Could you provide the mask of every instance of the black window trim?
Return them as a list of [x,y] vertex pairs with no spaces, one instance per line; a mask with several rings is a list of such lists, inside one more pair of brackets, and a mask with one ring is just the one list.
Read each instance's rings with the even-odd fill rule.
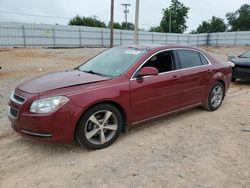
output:
[[[175,53],[177,52],[175,51],[180,50],[187,50],[197,52],[203,55],[208,62],[208,64],[203,65],[203,64],[196,66],[185,68],[183,68],[179,67],[179,69],[171,70],[173,71],[168,71],[160,73],[158,74],[161,75],[171,73],[184,70],[197,68],[200,67],[208,66],[212,65],[212,64],[203,52],[197,49],[196,51],[196,49],[180,48],[170,48],[172,49],[167,49],[161,50],[157,52],[156,52],[150,56],[145,60],[144,61],[134,72],[130,78],[130,80],[137,80],[137,78],[135,76],[137,71],[139,71],[144,64],[151,58],[156,55],[160,53],[168,51],[172,51],[174,52],[174,56],[179,55]],[[176,65],[177,63],[175,56],[174,58],[175,68],[179,66],[181,65]],[[147,77],[143,77],[145,78],[152,77],[150,76],[145,76]],[[180,60],[178,60],[178,63],[180,63]]]

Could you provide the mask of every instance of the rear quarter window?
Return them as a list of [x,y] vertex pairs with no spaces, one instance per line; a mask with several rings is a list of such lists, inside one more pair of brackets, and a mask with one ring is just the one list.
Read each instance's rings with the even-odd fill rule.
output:
[[192,67],[201,66],[203,64],[201,58],[199,54],[200,53],[195,51],[189,50],[177,50],[177,53],[181,64],[181,68],[188,68]]
[[209,64],[208,60],[205,58],[203,54],[199,53],[201,60],[202,64],[205,65]]

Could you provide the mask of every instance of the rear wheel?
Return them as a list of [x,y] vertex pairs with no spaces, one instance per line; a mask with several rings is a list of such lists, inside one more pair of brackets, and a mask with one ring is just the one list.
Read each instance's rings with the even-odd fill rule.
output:
[[78,142],[82,145],[87,147],[91,149],[101,149],[110,146],[118,137],[122,129],[122,116],[118,109],[112,105],[108,104],[101,104],[95,106],[91,108],[84,114],[79,123],[76,132],[76,138]]
[[219,82],[216,82],[210,91],[204,107],[209,111],[213,111],[218,109],[220,106],[224,98],[225,92],[225,90],[223,84]]

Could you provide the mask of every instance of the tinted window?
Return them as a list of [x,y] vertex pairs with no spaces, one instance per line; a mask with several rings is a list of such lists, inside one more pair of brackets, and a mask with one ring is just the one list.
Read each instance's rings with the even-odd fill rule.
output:
[[200,52],[199,54],[201,59],[202,64],[204,65],[209,64],[209,63],[205,57],[204,58],[204,54],[203,56]]
[[179,57],[181,65],[182,68],[186,68],[198,66],[202,65],[201,59],[198,52],[189,50],[177,50],[177,53]]
[[166,52],[162,52],[158,54],[155,55],[148,60],[143,66],[143,67],[147,66],[154,67],[159,70],[157,71],[160,73],[174,70],[175,69],[174,60],[173,56],[172,51],[168,51]]

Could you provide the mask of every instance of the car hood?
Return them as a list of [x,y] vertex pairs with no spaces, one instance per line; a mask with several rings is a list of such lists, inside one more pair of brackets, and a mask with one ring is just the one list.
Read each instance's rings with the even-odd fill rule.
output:
[[236,65],[249,66],[250,66],[250,58],[237,58],[230,60],[236,64]]
[[74,71],[58,72],[48,74],[38,77],[35,78],[25,82],[18,86],[18,89],[28,93],[39,93],[51,90],[73,86],[77,85],[88,84],[92,83],[99,82],[111,79],[112,78],[107,77],[103,77],[101,76],[83,72],[76,70],[72,70]]

